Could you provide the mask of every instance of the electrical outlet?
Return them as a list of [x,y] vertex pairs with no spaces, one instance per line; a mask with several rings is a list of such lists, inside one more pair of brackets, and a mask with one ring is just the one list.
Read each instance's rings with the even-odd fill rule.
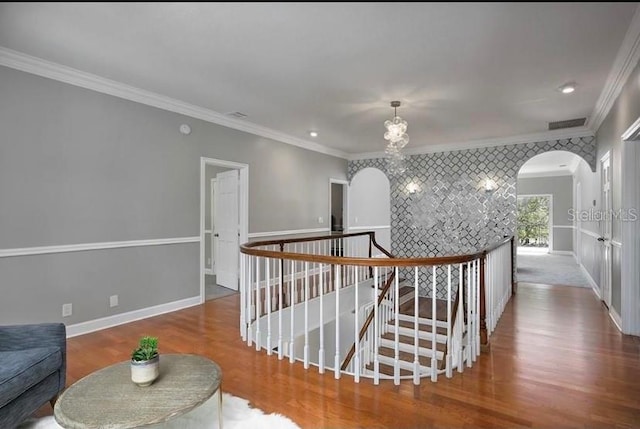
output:
[[319,224],[323,224],[324,222],[324,221],[323,217],[318,217],[318,222]]
[[118,306],[118,295],[112,295],[114,296],[110,296],[110,307],[114,307]]
[[358,221],[358,217],[355,217],[354,219],[354,223],[356,223],[357,225]]
[[72,315],[72,304],[70,303],[66,303],[68,304],[63,304],[62,309],[62,317],[67,317]]

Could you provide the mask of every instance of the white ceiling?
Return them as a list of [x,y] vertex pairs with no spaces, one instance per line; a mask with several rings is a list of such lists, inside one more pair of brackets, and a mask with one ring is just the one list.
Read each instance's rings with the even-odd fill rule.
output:
[[[248,115],[245,121],[300,139],[351,153],[383,151],[383,121],[392,116],[391,100],[403,101],[398,113],[409,122],[410,148],[507,137],[547,131],[547,122],[591,116],[638,3],[291,3],[0,3],[0,46],[180,100],[220,113],[240,111]],[[579,87],[572,95],[563,95],[555,89],[567,81],[576,81]],[[310,129],[319,131],[318,139],[307,136]]]

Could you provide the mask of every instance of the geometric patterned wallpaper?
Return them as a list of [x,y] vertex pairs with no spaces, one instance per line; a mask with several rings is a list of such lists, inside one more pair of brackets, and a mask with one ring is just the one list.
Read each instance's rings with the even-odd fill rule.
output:
[[[348,162],[348,177],[350,181],[359,170],[368,167],[379,168],[390,179],[391,222],[391,250],[396,256],[411,257],[424,257],[471,253],[514,233],[516,229],[516,183],[519,169],[528,160],[538,154],[555,150],[569,151],[582,157],[595,172],[597,144],[594,137],[579,137],[548,141],[407,156],[405,163],[405,172],[400,176],[387,174],[387,158],[354,160]],[[430,295],[429,284],[424,277],[420,283],[422,296]],[[483,186],[488,178],[495,184],[495,191],[486,193]],[[417,191],[411,195],[406,187],[411,183],[417,185]],[[443,291],[439,286],[437,296],[443,298]]]

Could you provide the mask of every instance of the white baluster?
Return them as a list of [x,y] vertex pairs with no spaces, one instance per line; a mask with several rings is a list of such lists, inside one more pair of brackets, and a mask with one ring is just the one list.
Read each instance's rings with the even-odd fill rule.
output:
[[267,321],[267,341],[266,339],[267,354],[270,355],[272,354],[271,345],[271,303],[270,266],[271,258],[265,258],[265,278],[266,286],[265,293],[266,297]]
[[324,289],[324,268],[322,264],[319,264],[320,276],[319,280],[320,282],[319,289],[320,293],[319,298],[320,318],[319,343],[319,356],[318,360],[319,364],[319,373],[325,373],[325,361],[324,338],[324,307],[323,303]]
[[475,274],[476,278],[475,285],[475,321],[476,339],[475,349],[476,355],[475,353],[474,362],[480,354],[480,290],[480,260],[476,258],[475,265]]
[[[274,277],[271,281],[272,300],[271,301],[271,311],[276,311],[277,307],[278,300],[277,295],[277,287],[276,289],[277,282],[275,278]],[[273,266],[273,270],[271,271],[274,273],[276,272],[275,267],[277,261],[273,259],[270,258],[270,262]],[[277,250],[274,247],[273,251]]]
[[433,266],[432,269],[432,347],[431,370],[431,381],[436,383],[437,379],[437,363],[436,354],[437,346],[436,344],[437,326],[436,297],[437,293],[436,266]]
[[304,289],[304,308],[305,314],[304,327],[305,331],[303,355],[304,357],[304,368],[308,370],[309,364],[309,324],[308,315],[309,307],[308,309],[309,297],[309,262],[305,262],[304,265],[305,274]]
[[335,379],[339,379],[341,374],[340,363],[340,306],[339,295],[341,276],[341,272],[340,265],[336,265],[335,270],[335,284],[336,282],[335,291],[336,302],[335,335],[335,352],[334,363]]
[[472,320],[471,311],[472,307],[471,294],[472,287],[471,282],[472,277],[471,272],[471,266],[470,262],[467,262],[467,295],[466,299],[467,305],[467,311],[466,340],[465,357],[468,368],[472,366],[471,354],[472,334]]
[[278,341],[277,345],[278,349],[278,359],[282,360],[284,355],[283,350],[283,335],[282,337],[283,329],[283,290],[284,286],[283,282],[284,272],[284,260],[280,259],[278,262],[278,282],[279,286],[278,301]]
[[419,350],[419,298],[418,267],[414,267],[414,354],[413,377],[413,381],[414,385],[420,385],[420,373]]
[[[294,352],[294,344],[295,340],[294,331],[294,325],[295,313],[294,309],[296,304],[295,299],[293,299],[289,308],[290,310],[290,330],[289,353],[289,359],[290,363],[294,363],[295,359]],[[294,298],[294,290],[297,289],[294,284],[295,282],[295,264],[294,260],[291,260],[290,283],[290,296]]]
[[256,340],[255,342],[256,346],[256,350],[259,351],[261,347],[260,319],[261,312],[260,281],[260,266],[259,268],[260,258],[256,256]]
[[246,286],[245,269],[244,267],[246,255],[242,252],[240,255],[240,321],[241,337],[243,341],[246,341],[247,336],[246,313]]
[[378,338],[379,332],[378,330],[379,326],[378,303],[379,285],[379,281],[378,268],[377,265],[374,269],[374,283],[375,289],[373,306],[374,314],[374,345],[373,349],[374,357],[374,384],[377,385],[379,384],[379,357],[378,359],[379,345]]
[[394,342],[395,347],[394,366],[394,384],[399,386],[400,382],[400,377],[399,354],[399,272],[398,267],[395,267],[395,284],[394,297],[395,329],[395,338]]
[[355,307],[354,324],[355,352],[353,361],[354,375],[354,381],[359,384],[360,378],[360,352],[359,325],[360,327],[359,318],[359,293],[358,274],[358,270],[356,269],[354,274],[355,292]]
[[452,316],[451,300],[452,298],[451,294],[452,292],[452,270],[451,265],[447,265],[447,354],[445,359],[446,371],[446,377],[451,379],[452,375],[452,359],[451,355],[452,343],[452,323],[453,325]]
[[[463,271],[464,264],[460,263],[459,266],[458,303],[457,314],[462,316],[464,311],[465,296],[464,283],[464,269]],[[465,351],[464,340],[465,330],[464,317],[460,317],[460,323],[459,332],[461,333],[460,338],[460,342],[458,354],[458,359],[457,366],[458,372],[462,373],[464,370],[464,363]]]
[[255,306],[252,301],[253,301],[253,283],[252,260],[252,256],[248,255],[245,255],[247,258],[246,262],[248,267],[247,276],[248,274],[248,285],[246,294],[247,296],[248,315],[247,316],[247,345],[251,346],[253,342],[253,331],[251,328],[251,324],[254,319],[255,310]]

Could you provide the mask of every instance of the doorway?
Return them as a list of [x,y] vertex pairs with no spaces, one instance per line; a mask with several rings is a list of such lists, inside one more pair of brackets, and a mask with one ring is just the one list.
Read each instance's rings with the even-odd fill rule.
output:
[[330,229],[331,233],[340,234],[347,231],[348,209],[348,181],[337,179],[330,179],[329,188],[330,192],[329,205],[329,211]]
[[[217,297],[238,291],[239,257],[239,244],[244,243],[248,240],[248,165],[223,160],[201,157],[200,204],[200,302],[202,303],[209,297]],[[212,293],[207,294],[207,285],[217,285],[224,288]]]

